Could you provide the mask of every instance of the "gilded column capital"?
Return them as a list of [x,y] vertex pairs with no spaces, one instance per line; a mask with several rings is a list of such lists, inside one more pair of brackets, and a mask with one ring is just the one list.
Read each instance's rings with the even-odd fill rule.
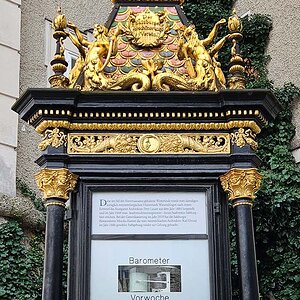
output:
[[45,168],[38,172],[35,176],[36,182],[40,191],[43,192],[43,196],[46,200],[50,198],[59,198],[63,200],[67,201],[69,197],[69,193],[75,188],[77,182],[78,176],[72,173],[67,169],[63,168],[59,169],[49,169]]
[[229,195],[229,200],[233,200],[243,198],[245,198],[253,200],[255,197],[255,193],[259,189],[262,179],[262,175],[255,168],[245,169],[241,169],[233,168],[226,173],[220,177],[221,184],[223,189]]

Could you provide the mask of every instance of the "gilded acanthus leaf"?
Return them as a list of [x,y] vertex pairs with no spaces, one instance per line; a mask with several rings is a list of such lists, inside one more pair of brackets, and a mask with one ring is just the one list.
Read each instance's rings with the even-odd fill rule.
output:
[[244,198],[253,200],[255,197],[255,193],[259,188],[261,183],[262,177],[259,172],[255,169],[251,168],[252,169],[238,169],[234,168],[229,171],[224,175],[220,176],[221,184],[224,190],[229,196],[229,200],[242,199]]
[[69,196],[69,192],[71,192],[75,188],[77,181],[78,176],[72,173],[67,169],[64,168],[60,169],[48,169],[44,168],[35,175],[36,182],[40,190],[43,194],[44,199],[57,198],[64,200],[68,200]]

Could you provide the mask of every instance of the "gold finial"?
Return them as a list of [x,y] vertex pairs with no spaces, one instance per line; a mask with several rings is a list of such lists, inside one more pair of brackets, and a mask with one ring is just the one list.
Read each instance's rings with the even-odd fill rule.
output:
[[63,30],[67,28],[67,22],[66,17],[63,13],[62,15],[62,11],[61,7],[58,7],[57,12],[57,14],[52,23],[53,29],[57,31],[59,30]]
[[229,89],[244,89],[246,81],[244,77],[245,68],[244,67],[244,61],[240,53],[239,43],[243,37],[242,33],[241,35],[242,25],[241,21],[236,12],[236,9],[233,9],[232,16],[229,17],[228,22],[228,28],[230,32],[230,39],[232,42],[231,55],[229,73],[228,81],[228,85]]
[[241,32],[242,30],[242,24],[238,15],[237,14],[235,7],[232,12],[232,16],[229,17],[228,22],[228,28],[231,34],[232,33]]
[[64,52],[64,48],[63,41],[67,38],[67,33],[64,31],[67,27],[67,21],[65,16],[62,12],[61,7],[58,7],[57,14],[52,23],[52,27],[54,30],[53,36],[56,40],[56,52],[53,59],[50,63],[53,71],[54,71],[54,75],[53,75],[48,79],[52,87],[61,88],[67,87],[69,84],[69,79],[63,75],[66,70],[68,65],[65,59]]

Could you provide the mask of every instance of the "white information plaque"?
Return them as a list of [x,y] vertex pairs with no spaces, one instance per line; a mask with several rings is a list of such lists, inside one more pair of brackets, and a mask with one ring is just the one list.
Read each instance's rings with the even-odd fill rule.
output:
[[91,245],[91,270],[90,293],[90,300],[98,300],[102,299],[117,300],[179,300],[190,299],[188,300],[210,299],[209,268],[208,239],[202,240],[149,240],[145,241],[107,240],[92,240]]
[[205,192],[150,192],[95,192],[92,196],[92,234],[193,234],[207,234],[207,201]]

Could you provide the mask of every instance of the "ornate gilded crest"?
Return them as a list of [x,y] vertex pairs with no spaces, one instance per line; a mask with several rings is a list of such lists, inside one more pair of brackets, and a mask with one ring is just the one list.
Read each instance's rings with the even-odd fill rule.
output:
[[165,12],[156,13],[152,11],[147,7],[145,11],[141,13],[131,13],[130,17],[126,25],[126,30],[128,33],[132,43],[139,46],[144,47],[153,47],[161,45],[169,29],[169,25],[166,17]]
[[[94,40],[87,40],[76,25],[67,21],[64,15],[60,12],[53,22],[55,31],[53,35],[57,42],[57,50],[51,64],[55,74],[48,78],[52,86],[74,88],[84,91],[104,90],[163,91],[179,90],[186,91],[217,91],[227,88],[244,88],[245,85],[243,59],[240,54],[238,44],[242,37],[240,31],[242,27],[236,13],[231,17],[228,22],[224,19],[219,20],[205,39],[199,36],[194,25],[188,25],[175,6],[139,6],[135,4],[129,5],[115,6],[117,12],[113,19],[105,26],[96,24],[94,28]],[[67,37],[79,49],[79,56],[67,79],[63,74],[67,68],[67,64],[65,60],[63,42]],[[232,42],[229,76],[227,81],[218,56],[220,49],[228,42]],[[229,33],[217,40],[217,36],[221,27],[228,23]]]

